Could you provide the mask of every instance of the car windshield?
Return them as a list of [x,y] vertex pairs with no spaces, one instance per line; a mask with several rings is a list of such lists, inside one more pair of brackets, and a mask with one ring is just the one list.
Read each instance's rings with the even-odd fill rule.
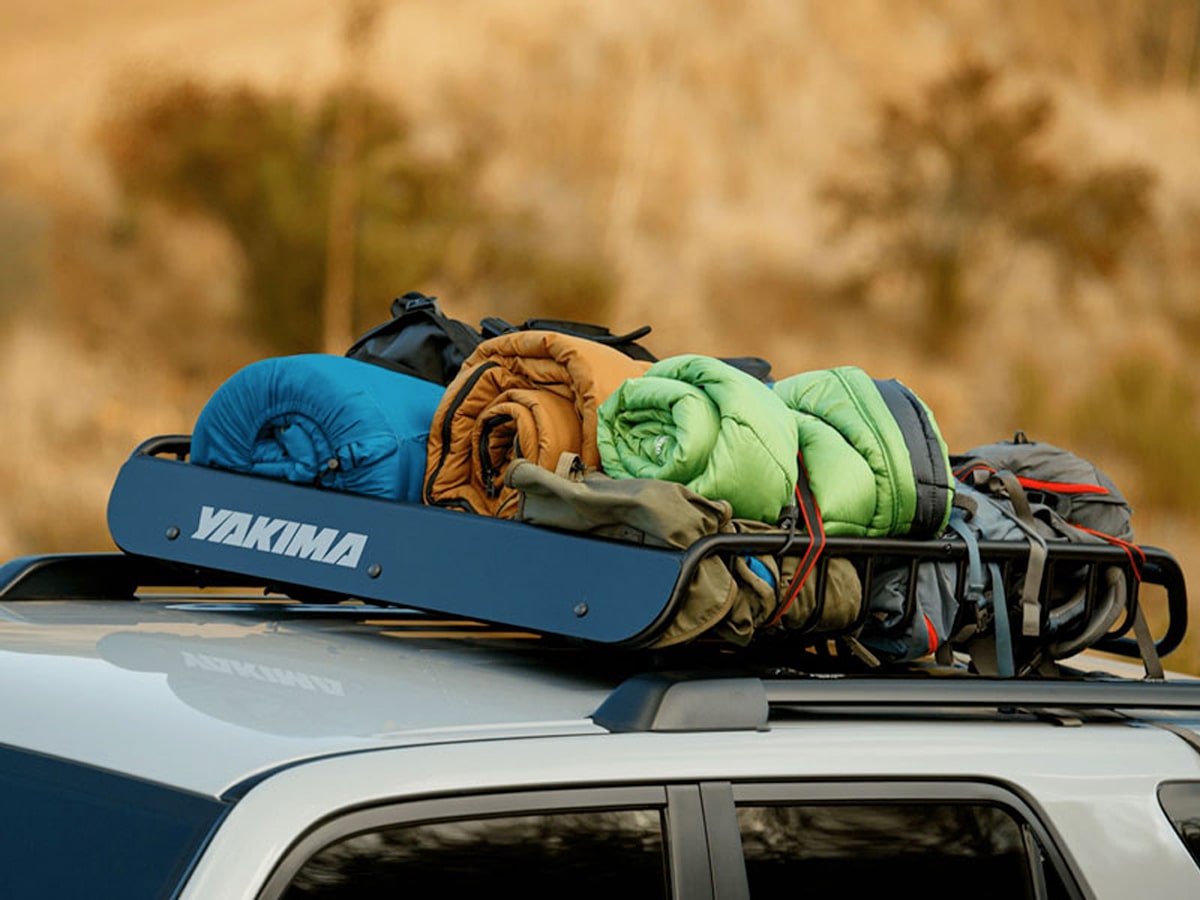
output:
[[222,802],[75,763],[9,748],[0,748],[0,870],[4,871],[5,898],[112,896],[132,900],[172,897],[227,806]]

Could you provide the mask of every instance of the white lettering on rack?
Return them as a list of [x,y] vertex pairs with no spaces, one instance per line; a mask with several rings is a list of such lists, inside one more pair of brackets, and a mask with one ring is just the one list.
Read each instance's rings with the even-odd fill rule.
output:
[[198,524],[191,537],[195,539],[351,568],[356,568],[366,545],[367,535],[354,532],[340,533],[337,529],[221,508],[217,509],[206,505],[201,507]]
[[207,540],[212,533],[231,512],[225,509],[216,510],[208,506],[202,506],[198,528],[192,535],[193,539]]

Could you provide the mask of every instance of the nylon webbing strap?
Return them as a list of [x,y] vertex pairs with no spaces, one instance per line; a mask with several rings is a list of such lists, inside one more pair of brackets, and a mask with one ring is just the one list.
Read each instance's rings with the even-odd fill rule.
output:
[[1040,634],[1040,594],[1048,553],[1046,542],[1036,529],[1036,523],[1023,488],[1013,473],[1006,471],[1000,471],[991,476],[1003,485],[1016,515],[1013,520],[1030,539],[1029,555],[1021,595],[1022,622],[1021,633],[1027,636],[1036,636]]
[[[993,591],[992,604],[995,636],[996,668],[998,677],[1011,678],[1015,675],[1012,641],[1006,599],[1000,567],[995,563],[989,563],[987,568],[992,580]],[[968,558],[968,568],[966,598],[978,608],[987,606],[983,568],[977,542],[973,533],[963,520],[960,511],[956,509],[949,520],[949,525],[966,543]]]
[[1002,677],[1015,677],[1015,668],[1011,629],[1008,613],[1007,602],[1000,565],[994,563],[988,563],[993,585],[993,611],[995,624],[997,661],[998,674]]
[[1154,680],[1165,680],[1165,674],[1161,659],[1158,654],[1155,643],[1139,601],[1135,599],[1134,606],[1133,630],[1142,657],[1147,679]]

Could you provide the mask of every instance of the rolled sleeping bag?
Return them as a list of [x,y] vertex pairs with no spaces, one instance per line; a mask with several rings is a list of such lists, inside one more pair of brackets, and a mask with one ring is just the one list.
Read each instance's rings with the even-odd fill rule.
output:
[[440,385],[400,372],[345,357],[325,354],[305,354],[260,360],[239,370],[216,390],[200,412],[192,434],[190,457],[192,463],[296,483],[399,501],[420,503],[429,429],[444,389]]
[[797,477],[797,430],[789,409],[771,389],[751,375],[719,359],[687,353],[652,364],[641,377],[628,379],[599,406],[597,437],[604,472],[613,478],[652,478],[679,483],[708,499],[729,501],[735,516],[773,524],[791,503]]
[[912,390],[896,379],[875,379],[856,366],[844,366],[794,375],[775,383],[773,390],[795,414],[799,438],[799,447],[827,534],[878,537],[931,537],[941,534],[948,524],[955,487],[944,439],[931,410]]
[[549,330],[514,331],[485,340],[471,353],[447,388],[431,427],[423,499],[428,504],[510,519],[516,514],[517,491],[504,483],[504,471],[517,458],[529,459],[553,472],[564,453],[578,455],[585,467],[599,466],[596,419],[598,405],[627,379],[641,375],[649,364],[597,341]]

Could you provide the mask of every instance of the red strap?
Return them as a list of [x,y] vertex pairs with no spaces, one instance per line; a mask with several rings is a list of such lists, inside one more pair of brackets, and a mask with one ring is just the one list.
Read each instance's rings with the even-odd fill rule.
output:
[[788,587],[784,601],[776,613],[767,624],[768,627],[775,625],[783,616],[795,600],[816,563],[825,546],[826,538],[819,507],[810,487],[802,453],[797,452],[799,467],[798,480],[794,491],[800,513],[803,518],[804,531],[809,535],[808,545]]
[[1074,527],[1081,531],[1091,534],[1123,549],[1129,559],[1136,580],[1140,582],[1142,578],[1141,569],[1146,560],[1145,553],[1138,545],[1099,531],[1076,524],[1070,523]]
[[[1110,493],[1109,489],[1097,484],[1048,481],[1019,476],[1016,476],[1019,483],[1026,488],[1066,494],[1106,494]],[[997,470],[991,466],[981,463],[955,470],[954,475],[959,481],[965,481],[967,476],[976,471],[983,471],[995,474]]]
[[1109,490],[1103,486],[1084,483],[1074,483],[1045,481],[1017,476],[1017,481],[1025,487],[1029,488],[1067,494],[1108,494]]
[[923,616],[927,632],[929,653],[933,653],[937,651],[940,642],[935,627],[927,614]]

